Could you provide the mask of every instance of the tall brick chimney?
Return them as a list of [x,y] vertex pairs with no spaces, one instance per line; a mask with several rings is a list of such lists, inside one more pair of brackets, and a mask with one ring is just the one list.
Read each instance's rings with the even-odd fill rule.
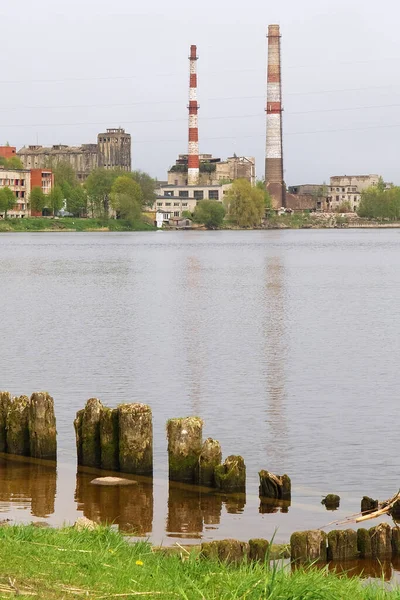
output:
[[199,181],[199,166],[198,119],[197,84],[197,47],[193,44],[190,49],[190,73],[189,96],[189,136],[188,159],[188,185],[198,185]]

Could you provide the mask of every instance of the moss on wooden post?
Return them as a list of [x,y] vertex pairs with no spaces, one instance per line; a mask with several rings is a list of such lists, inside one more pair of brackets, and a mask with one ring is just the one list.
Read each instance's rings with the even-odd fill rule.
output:
[[90,398],[87,402],[82,414],[81,431],[81,438],[82,442],[81,451],[81,463],[83,466],[94,467],[100,467],[101,463],[100,438],[100,418],[103,406],[100,400],[96,398]]
[[84,409],[80,409],[76,414],[76,417],[74,421],[74,426],[76,439],[77,459],[77,464],[82,466],[82,424]]
[[259,492],[260,499],[267,498],[287,501],[291,500],[291,481],[288,475],[285,474],[280,476],[264,470],[259,472],[260,481]]
[[192,483],[195,481],[195,473],[202,446],[202,433],[203,421],[198,417],[188,417],[171,419],[167,422],[168,449],[169,465],[169,476],[170,480]]
[[270,550],[270,545],[268,540],[264,539],[249,539],[249,556],[250,560],[261,562],[265,562],[269,558]]
[[291,550],[291,560],[294,561],[302,562],[327,561],[327,550],[326,541],[327,537],[325,532],[318,530],[310,530],[306,531],[293,533],[290,540]]
[[249,544],[233,539],[228,539],[224,540],[201,543],[201,556],[208,559],[217,560],[227,563],[240,564],[249,553]]
[[328,549],[327,554],[328,560],[339,561],[344,561],[358,558],[359,554],[357,546],[357,531],[349,529],[347,530],[334,530],[328,533]]
[[118,406],[119,424],[119,467],[121,471],[134,474],[139,474],[150,475],[153,471],[153,438],[152,415],[151,409],[148,405],[137,403],[132,404],[122,404]]
[[392,530],[392,554],[395,558],[400,556],[400,529],[397,527],[393,527]]
[[33,393],[30,400],[29,413],[29,429],[30,451],[30,457],[52,460],[56,460],[57,456],[57,441],[56,422],[54,408],[54,399],[46,392],[41,392],[37,393]]
[[222,456],[221,446],[219,442],[209,437],[204,443],[201,449],[196,468],[196,483],[204,486],[213,487],[215,486],[215,473],[214,475],[215,468],[221,464]]
[[380,559],[390,559],[392,555],[392,533],[390,525],[387,523],[381,523],[376,526],[369,529],[369,534],[371,541],[372,557]]
[[357,548],[361,559],[362,558],[371,558],[372,556],[371,540],[368,529],[363,528],[357,529]]
[[29,410],[30,400],[27,396],[13,397],[8,411],[6,421],[7,433],[6,431],[7,449],[8,453],[24,456],[29,456],[30,452],[29,429]]
[[223,464],[215,468],[215,483],[217,488],[225,492],[245,492],[246,486],[246,469],[244,459],[240,456],[230,455],[232,456],[227,457]]
[[0,392],[0,452],[7,452],[6,428],[7,424],[7,414],[9,410],[12,400],[11,394],[8,392]]
[[369,497],[365,496],[364,496],[361,501],[361,512],[366,514],[372,512],[376,510],[378,510],[379,501]]
[[100,435],[101,457],[101,468],[115,471],[119,470],[119,414],[118,409],[111,409],[107,407],[103,407],[101,412],[100,421]]

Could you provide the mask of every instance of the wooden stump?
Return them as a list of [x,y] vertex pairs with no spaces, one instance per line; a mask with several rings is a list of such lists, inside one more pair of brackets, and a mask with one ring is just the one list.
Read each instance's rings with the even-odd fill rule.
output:
[[6,429],[7,423],[7,415],[11,405],[12,399],[10,392],[0,392],[0,452],[7,452],[7,433]]
[[196,469],[202,447],[202,435],[203,421],[198,417],[188,417],[171,419],[167,422],[168,451],[169,465],[169,480],[191,483],[195,483]]
[[100,419],[103,406],[100,400],[96,398],[90,398],[87,402],[82,414],[81,429],[81,464],[84,466],[99,468],[101,464],[100,433]]
[[356,559],[359,555],[357,544],[357,531],[349,529],[347,530],[335,530],[328,533],[328,547],[327,554],[328,560],[339,561],[344,561]]
[[326,543],[327,537],[325,532],[318,530],[310,530],[306,531],[293,533],[290,540],[291,550],[291,560],[294,561],[302,562],[327,561],[327,547]]
[[372,556],[373,558],[384,559],[382,558],[390,559],[392,555],[392,534],[390,525],[387,523],[382,523],[378,525],[369,529],[369,533],[371,541]]
[[100,420],[100,436],[101,458],[101,468],[109,470],[118,471],[119,469],[119,413],[118,409],[111,409],[107,407],[103,407],[101,411]]
[[227,457],[223,464],[215,468],[215,483],[217,488],[225,492],[245,492],[246,486],[246,468],[243,457],[232,455]]
[[291,500],[291,479],[285,474],[280,476],[264,470],[263,470],[259,472],[260,481],[259,492],[260,499],[267,498],[287,501]]
[[30,456],[29,425],[29,416],[30,400],[27,396],[13,397],[7,414],[6,423],[7,430],[6,435],[7,451],[12,454],[24,456]]
[[30,450],[30,455],[35,458],[53,460],[57,460],[57,440],[56,423],[53,398],[46,392],[33,393],[30,400],[29,413],[29,428]]
[[209,437],[203,444],[196,468],[196,483],[204,486],[213,487],[215,486],[215,473],[214,475],[215,468],[221,464],[222,456],[221,446],[219,442]]
[[133,404],[122,404],[118,406],[119,432],[119,467],[122,472],[137,474],[150,475],[153,471],[153,445],[152,412],[150,407],[144,404],[135,403]]

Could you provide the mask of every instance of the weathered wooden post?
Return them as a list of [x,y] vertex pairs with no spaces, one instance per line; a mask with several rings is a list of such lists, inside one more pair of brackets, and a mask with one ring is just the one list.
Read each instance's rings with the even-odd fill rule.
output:
[[119,469],[119,413],[118,409],[111,409],[107,407],[103,407],[101,412],[100,421],[100,436],[101,458],[101,468],[104,469],[118,471]]
[[246,486],[246,468],[243,457],[232,455],[226,458],[223,464],[215,468],[215,483],[217,488],[225,492],[245,492]]
[[328,560],[341,561],[352,560],[358,558],[359,554],[357,544],[357,531],[349,529],[347,530],[334,530],[328,533],[328,545],[327,556]]
[[368,529],[363,528],[357,529],[357,548],[361,559],[362,558],[372,558],[372,553],[371,540]]
[[376,526],[369,529],[369,533],[371,541],[372,557],[380,559],[390,559],[392,555],[392,533],[390,525],[387,523],[381,523]]
[[0,452],[7,452],[6,428],[7,424],[7,416],[12,400],[11,394],[8,392],[0,392]]
[[30,451],[30,456],[36,458],[56,460],[57,456],[57,441],[56,422],[54,408],[54,399],[46,392],[40,392],[38,393],[33,393],[30,400],[29,411],[29,429]]
[[250,560],[264,563],[269,557],[270,549],[270,545],[268,540],[264,539],[249,539],[249,556]]
[[100,418],[103,406],[99,399],[92,398],[87,401],[85,408],[77,413],[74,423],[76,434],[77,444],[78,464],[90,467],[100,467],[101,463],[100,438]]
[[203,542],[201,545],[201,557],[205,558],[233,564],[240,564],[249,554],[249,543],[243,542],[233,539],[219,540],[221,541]]
[[195,472],[202,446],[202,433],[203,421],[198,417],[188,417],[171,419],[167,423],[168,450],[169,462],[169,477],[171,480],[191,483],[195,482]]
[[204,443],[201,450],[196,467],[196,483],[204,486],[213,487],[215,486],[215,468],[221,464],[222,456],[222,452],[220,443],[212,438],[208,438]]
[[318,530],[310,530],[306,531],[293,533],[290,539],[291,551],[291,560],[294,561],[302,562],[327,561],[327,546],[326,544],[327,536],[325,532]]
[[260,481],[259,492],[260,499],[264,498],[289,501],[291,500],[291,481],[288,475],[285,474],[280,476],[264,470],[263,470],[259,472]]
[[12,400],[7,413],[6,424],[7,430],[6,434],[7,452],[12,454],[24,456],[29,456],[30,452],[29,429],[29,413],[30,399],[26,396],[22,396],[18,397],[14,397]]
[[122,404],[118,406],[119,424],[119,467],[121,471],[134,474],[152,475],[153,469],[153,440],[152,413],[151,409],[148,405],[137,403],[131,404]]

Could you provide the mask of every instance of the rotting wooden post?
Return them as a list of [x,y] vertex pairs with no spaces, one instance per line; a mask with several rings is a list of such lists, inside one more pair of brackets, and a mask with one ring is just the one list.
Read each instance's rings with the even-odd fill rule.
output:
[[101,468],[104,469],[118,471],[119,469],[119,414],[118,409],[111,409],[107,407],[103,407],[101,411],[100,422],[100,435],[101,457]]
[[395,558],[400,556],[400,529],[397,527],[393,527],[392,530],[392,554]]
[[361,559],[362,558],[371,558],[372,556],[371,540],[368,529],[363,528],[357,529],[357,548]]
[[198,417],[188,417],[171,419],[167,422],[168,449],[169,463],[169,477],[171,480],[190,483],[195,481],[196,466],[199,458],[202,446],[202,433],[203,421]]
[[7,452],[6,425],[7,427],[7,414],[9,410],[12,400],[11,394],[8,392],[0,392],[0,452]]
[[268,559],[269,555],[269,549],[270,545],[268,540],[264,539],[249,539],[249,556],[250,560],[256,561],[264,563]]
[[265,498],[290,501],[291,499],[291,481],[288,475],[285,474],[280,476],[264,470],[259,472],[260,481],[259,492],[260,499]]
[[206,559],[217,560],[228,563],[238,564],[244,560],[249,553],[249,545],[250,544],[233,539],[219,540],[221,541],[203,542],[201,545],[201,557]]
[[6,436],[8,453],[24,456],[30,456],[29,427],[29,410],[30,400],[27,396],[13,397],[7,414],[6,425],[7,429]]
[[80,409],[76,414],[76,417],[74,421],[74,426],[76,439],[77,459],[77,464],[82,466],[82,424],[84,409]]
[[294,561],[302,562],[327,561],[327,547],[326,543],[327,537],[326,533],[320,530],[309,530],[307,531],[297,532],[293,533],[290,539],[291,551],[291,560]]
[[36,458],[52,460],[57,460],[57,441],[56,422],[54,408],[54,399],[46,392],[41,392],[37,393],[33,393],[30,400],[29,411],[29,426],[30,456]]
[[90,398],[87,402],[82,414],[81,429],[81,464],[84,466],[99,468],[101,464],[100,433],[100,418],[103,406],[100,400],[96,398]]
[[222,491],[227,492],[245,492],[246,486],[246,468],[243,457],[232,455],[226,458],[223,464],[215,468],[215,479],[216,487]]
[[372,557],[380,559],[390,559],[392,555],[392,533],[390,525],[387,523],[381,523],[376,526],[369,529],[369,533],[371,541]]
[[201,449],[196,468],[196,483],[204,486],[211,487],[215,487],[215,468],[221,464],[222,456],[221,446],[219,442],[209,437],[204,443]]
[[122,472],[136,474],[151,475],[153,472],[153,437],[152,414],[151,408],[148,405],[137,403],[131,404],[122,404],[118,406],[119,424],[119,467]]
[[327,556],[328,560],[341,561],[352,560],[358,558],[359,554],[357,546],[357,531],[349,529],[347,530],[334,530],[328,533],[328,545]]

